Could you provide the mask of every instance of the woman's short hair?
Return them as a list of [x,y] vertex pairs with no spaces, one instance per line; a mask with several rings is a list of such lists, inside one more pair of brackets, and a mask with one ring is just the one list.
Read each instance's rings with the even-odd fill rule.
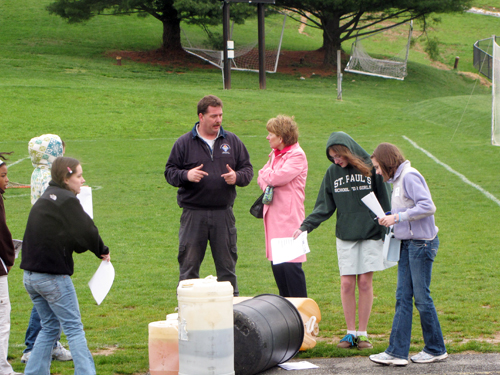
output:
[[294,119],[294,116],[290,117],[285,115],[278,115],[277,117],[269,119],[266,126],[267,131],[275,134],[282,139],[286,147],[294,144],[298,142],[298,138],[299,134],[297,124]]
[[395,173],[398,168],[405,160],[404,156],[397,146],[390,143],[380,143],[376,148],[370,158],[375,158],[378,163],[383,174],[385,174],[388,179],[393,178]]
[[68,157],[57,157],[52,164],[51,173],[52,180],[58,185],[63,188],[69,190],[69,188],[65,182],[65,179],[71,177],[72,173],[76,173],[76,169],[80,162],[76,159]]

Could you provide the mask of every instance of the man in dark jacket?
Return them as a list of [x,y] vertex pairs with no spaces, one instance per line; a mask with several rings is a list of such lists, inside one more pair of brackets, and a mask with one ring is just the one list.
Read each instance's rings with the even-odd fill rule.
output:
[[235,219],[232,209],[236,195],[236,186],[247,186],[253,178],[253,170],[246,147],[236,135],[223,129],[221,125],[222,119],[222,100],[210,94],[199,101],[197,111],[199,120],[191,131],[180,137],[174,144],[165,168],[165,177],[168,183],[178,188],[177,199],[178,204],[183,210],[180,221],[178,258],[180,269],[180,280],[199,278],[199,271],[209,240],[219,281],[230,281],[233,286],[235,296],[239,295],[235,270],[237,255]]

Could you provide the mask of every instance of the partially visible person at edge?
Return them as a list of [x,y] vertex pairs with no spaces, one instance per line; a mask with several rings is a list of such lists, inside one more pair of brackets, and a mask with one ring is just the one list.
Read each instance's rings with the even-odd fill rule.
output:
[[[31,177],[31,204],[34,205],[47,188],[51,179],[51,169],[53,161],[57,158],[64,155],[65,145],[59,136],[51,134],[45,134],[38,137],[34,137],[29,141],[28,148],[29,153],[34,170]],[[37,337],[41,329],[41,324],[39,315],[35,307],[33,306],[25,336],[25,343],[26,347],[21,358],[21,363],[27,363],[32,351]],[[60,361],[70,361],[72,358],[70,351],[64,348],[58,339],[52,351],[52,359]]]
[[74,273],[73,252],[80,253],[90,250],[99,258],[108,261],[110,260],[109,249],[105,246],[93,221],[83,209],[77,196],[84,182],[82,167],[78,160],[65,157],[57,157],[53,163],[51,170],[51,180],[47,189],[33,206],[30,212],[23,241],[22,258],[20,267],[24,270],[24,285],[41,318],[42,328],[35,343],[32,353],[25,369],[26,375],[49,375],[53,347],[58,338],[61,324],[68,340],[74,362],[75,374],[83,375],[96,374],[93,358],[88,348],[81,318],[77,296],[70,276]]
[[374,151],[371,158],[377,172],[386,181],[393,184],[391,214],[378,221],[383,226],[388,227],[394,225],[394,237],[401,240],[400,259],[398,265],[398,276],[395,313],[388,347],[385,352],[369,356],[372,361],[387,365],[391,364],[403,366],[408,364],[408,356],[410,347],[413,311],[413,298],[419,314],[425,346],[421,352],[411,357],[414,363],[428,363],[442,360],[448,357],[437,313],[430,292],[432,266],[439,247],[438,231],[434,217],[436,209],[425,179],[410,163],[396,146],[388,143],[382,143]]
[[[294,235],[295,239],[302,231],[310,232],[332,216],[337,210],[336,233],[336,245],[341,282],[341,297],[347,329],[346,335],[339,341],[338,348],[346,348],[370,349],[372,345],[368,338],[367,328],[373,302],[373,272],[385,269],[382,238],[384,231],[377,223],[373,214],[360,199],[371,192],[375,194],[384,210],[388,210],[390,206],[388,186],[372,167],[369,154],[347,134],[343,132],[334,132],[329,137],[326,148],[326,157],[333,163],[327,170],[319,190],[314,210],[304,221]],[[358,330],[356,330],[356,305],[358,309]],[[356,284],[359,292],[358,304],[356,304]]]
[[236,194],[236,186],[244,187],[249,184],[253,176],[253,170],[246,147],[236,135],[222,128],[223,103],[217,96],[209,95],[200,100],[197,107],[197,115],[199,120],[189,132],[181,136],[174,144],[167,162],[164,174],[168,183],[178,188],[177,203],[183,209],[180,220],[178,261],[180,270],[179,280],[199,278],[199,271],[209,241],[216,269],[218,281],[230,281],[234,289],[234,296],[239,295],[235,269],[237,260],[237,237],[233,207]]
[[9,181],[7,176],[8,172],[7,166],[4,160],[7,160],[4,155],[11,153],[0,152],[0,375],[23,375],[14,371],[11,365],[8,361],[8,347],[10,332],[10,320],[11,306],[9,297],[8,282],[8,274],[14,264],[15,258],[15,250],[11,234],[7,226],[6,221],[4,202],[3,195]]
[[264,205],[263,218],[265,233],[267,259],[271,261],[272,270],[277,284],[280,296],[285,297],[307,297],[306,278],[301,264],[306,261],[306,254],[285,263],[274,264],[271,247],[271,239],[276,238],[292,237],[295,229],[301,224],[305,217],[304,203],[306,182],[308,167],[306,156],[298,142],[299,131],[293,117],[280,115],[267,121],[266,129],[269,133],[266,138],[272,150],[269,156],[269,160],[259,172],[258,183],[261,189],[265,190],[268,185],[274,187],[272,200],[270,204]]

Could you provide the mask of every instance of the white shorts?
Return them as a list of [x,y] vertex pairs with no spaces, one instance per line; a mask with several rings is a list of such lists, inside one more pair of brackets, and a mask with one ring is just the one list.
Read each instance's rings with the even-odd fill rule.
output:
[[383,252],[383,240],[371,240],[345,241],[337,238],[336,243],[340,275],[358,275],[370,272],[379,271],[386,269],[384,265]]

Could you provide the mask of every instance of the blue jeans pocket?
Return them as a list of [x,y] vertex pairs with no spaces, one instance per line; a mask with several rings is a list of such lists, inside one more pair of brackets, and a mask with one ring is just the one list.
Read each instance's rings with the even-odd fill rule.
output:
[[58,285],[58,281],[55,277],[50,279],[47,279],[33,286],[41,296],[45,299],[50,303],[54,303],[60,299],[62,294],[61,293]]
[[437,254],[439,243],[437,239],[431,240],[411,240],[411,245],[413,252],[415,258],[426,258],[431,261],[435,261],[434,260]]

